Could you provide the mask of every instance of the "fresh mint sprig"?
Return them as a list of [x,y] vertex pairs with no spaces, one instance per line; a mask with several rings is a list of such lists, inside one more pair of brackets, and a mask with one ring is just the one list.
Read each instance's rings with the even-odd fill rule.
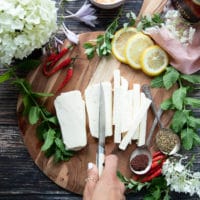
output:
[[146,193],[146,194],[143,199],[146,200],[168,200],[170,199],[169,192],[169,187],[168,187],[165,179],[164,176],[160,176],[153,179],[152,181],[148,182],[140,183],[142,182],[134,181],[133,179],[129,179],[124,176],[119,172],[117,172],[117,175],[121,182],[124,183],[125,186],[129,193],[130,192],[138,192],[144,189],[145,189]]
[[[16,69],[20,66],[16,67],[12,66],[13,67],[8,67],[7,71],[0,75],[0,83],[7,82],[5,81],[10,81],[19,88],[19,91],[22,97],[23,107],[23,116],[27,116],[28,120],[31,125],[37,125],[36,132],[39,140],[41,140],[43,144],[41,147],[41,149],[47,157],[53,156],[55,162],[66,161],[70,159],[74,154],[74,152],[66,149],[62,139],[62,135],[60,130],[57,117],[48,111],[45,106],[41,104],[40,99],[45,97],[49,97],[54,94],[35,92],[33,91],[31,86],[24,78],[19,78],[16,74]],[[30,66],[37,64],[37,62],[33,62],[35,63],[30,63]],[[23,68],[22,63],[21,64],[20,69]],[[24,62],[24,66],[26,69],[26,65]]]
[[[172,130],[179,135],[181,139],[182,145],[186,150],[190,150],[196,145],[200,145],[200,137],[197,130],[200,128],[200,118],[195,117],[192,110],[195,108],[200,108],[200,99],[189,96],[191,91],[194,90],[194,83],[200,83],[200,75],[190,75],[182,74],[172,67],[168,67],[165,73],[159,76],[152,80],[151,85],[153,87],[157,87],[161,88],[162,87],[168,90],[178,83],[179,88],[173,92],[172,97],[166,100],[160,105],[163,110],[173,110],[174,114],[172,119],[171,126]],[[189,84],[185,84],[186,81]]]

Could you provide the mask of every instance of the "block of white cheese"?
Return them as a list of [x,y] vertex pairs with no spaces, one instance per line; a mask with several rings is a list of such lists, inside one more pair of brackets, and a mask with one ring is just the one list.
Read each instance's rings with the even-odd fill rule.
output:
[[82,148],[87,145],[86,123],[85,103],[82,98],[81,95],[80,91],[74,90],[76,91],[65,92],[67,93],[62,93],[55,99],[54,103],[56,111],[62,134],[63,141],[67,149],[76,150],[78,150]]
[[[90,132],[92,136],[98,138],[99,122],[99,103],[100,87],[100,83],[96,84],[94,84],[87,87],[85,91],[85,97],[87,113],[88,114],[89,126]],[[106,132],[105,133],[106,137],[112,135],[112,87],[110,82],[102,82],[103,92],[104,90],[105,104],[105,118],[106,122],[105,127]]]
[[148,111],[149,107],[151,103],[151,100],[147,98],[146,97],[145,102],[142,107],[138,108],[139,111],[137,115],[135,115],[133,120],[132,123],[132,124],[129,130],[121,142],[119,146],[119,147],[121,150],[125,150],[130,142],[137,129],[139,126],[139,125],[144,118],[145,115]]

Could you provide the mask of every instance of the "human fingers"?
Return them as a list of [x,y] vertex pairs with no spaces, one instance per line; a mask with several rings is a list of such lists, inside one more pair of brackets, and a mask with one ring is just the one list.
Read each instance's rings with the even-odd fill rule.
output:
[[103,173],[106,174],[112,175],[116,176],[116,174],[118,163],[118,157],[115,155],[111,154],[111,155],[106,156],[105,161],[105,168]]
[[83,200],[91,200],[96,184],[99,178],[98,174],[98,170],[96,165],[92,163],[88,163],[88,165],[87,178],[85,179],[86,183],[85,188],[83,194]]
[[117,186],[123,194],[124,190],[125,192],[125,187],[123,183],[119,180],[117,176],[118,162],[118,157],[115,155],[112,154],[108,156],[105,159],[105,168],[103,174],[103,175],[107,180],[108,178],[110,183],[111,182],[115,184],[115,186]]

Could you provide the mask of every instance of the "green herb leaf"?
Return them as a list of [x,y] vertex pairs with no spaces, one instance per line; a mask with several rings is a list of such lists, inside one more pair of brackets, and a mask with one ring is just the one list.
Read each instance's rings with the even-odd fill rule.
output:
[[186,97],[184,100],[185,105],[189,105],[193,107],[194,108],[200,108],[200,99],[193,98],[189,97]]
[[183,107],[184,101],[186,97],[187,91],[188,90],[184,87],[182,87],[178,89],[173,93],[172,98],[173,105],[174,105],[176,109],[181,110]]
[[90,43],[84,43],[85,53],[86,54],[88,59],[92,59],[94,57],[95,53],[95,46]]
[[182,144],[185,149],[188,150],[192,149],[193,143],[193,136],[194,132],[193,129],[187,128],[185,130],[184,128],[181,132],[181,134]]
[[200,75],[191,75],[181,74],[181,79],[183,79],[191,83],[192,83],[196,84],[194,83],[200,83]]
[[180,75],[179,72],[177,72],[174,68],[170,67],[169,66],[166,70],[166,72],[163,77],[163,82],[166,89],[170,89],[177,81],[178,80]]
[[172,98],[168,98],[170,99],[166,99],[163,103],[162,101],[161,106],[162,110],[166,110],[173,109],[175,108],[172,101]]
[[13,73],[9,70],[8,71],[0,75],[0,83],[2,83],[9,80],[12,76]]
[[28,119],[29,117],[29,123],[33,125],[37,123],[40,118],[41,109],[37,106],[32,106],[30,109]]
[[54,130],[50,128],[47,133],[46,136],[45,141],[41,148],[42,151],[46,151],[53,145],[55,137],[55,130]]
[[163,75],[162,75],[155,77],[151,82],[151,87],[156,88],[160,88],[165,87],[163,80]]
[[183,128],[187,121],[187,116],[185,112],[183,111],[179,111],[181,110],[177,111],[174,113],[171,126],[173,130],[177,133],[179,133],[182,129]]
[[200,119],[192,116],[188,116],[187,119],[188,126],[195,129],[200,128]]

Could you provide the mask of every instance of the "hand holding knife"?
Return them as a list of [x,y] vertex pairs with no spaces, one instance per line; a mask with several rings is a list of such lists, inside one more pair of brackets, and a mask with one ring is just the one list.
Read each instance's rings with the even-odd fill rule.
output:
[[102,83],[100,83],[99,101],[99,122],[98,137],[99,139],[97,153],[96,163],[98,168],[99,173],[99,177],[100,176],[103,170],[105,154],[105,121],[106,121],[105,116],[105,96]]

